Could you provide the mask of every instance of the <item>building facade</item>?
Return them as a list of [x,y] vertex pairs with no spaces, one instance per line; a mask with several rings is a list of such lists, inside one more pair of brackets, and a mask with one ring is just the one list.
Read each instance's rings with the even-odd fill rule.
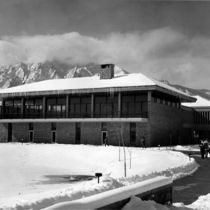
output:
[[0,90],[0,142],[21,142],[44,143],[83,144],[104,145],[104,139],[108,136],[110,145],[122,145],[122,141],[127,146],[140,146],[142,135],[146,140],[146,146],[150,146],[183,144],[187,144],[192,135],[192,129],[183,125],[189,123],[193,123],[193,110],[181,107],[181,103],[195,102],[196,99],[174,88],[141,74],[131,74],[114,76],[114,64],[101,65],[101,75],[96,77],[51,80]]

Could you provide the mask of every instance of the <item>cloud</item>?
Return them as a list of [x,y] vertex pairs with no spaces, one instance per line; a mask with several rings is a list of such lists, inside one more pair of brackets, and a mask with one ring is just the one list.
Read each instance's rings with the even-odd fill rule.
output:
[[7,65],[19,62],[31,63],[58,60],[62,62],[73,64],[85,64],[90,62],[103,63],[114,63],[123,68],[131,72],[141,72],[153,77],[163,79],[167,79],[173,83],[185,82],[190,84],[199,71],[204,73],[199,74],[197,78],[201,78],[202,75],[208,71],[208,67],[210,63],[207,58],[210,56],[210,45],[209,39],[200,37],[190,38],[183,34],[168,27],[166,27],[145,32],[145,33],[134,32],[130,33],[113,33],[100,39],[88,36],[84,36],[76,32],[74,32],[58,35],[21,36],[15,37],[3,37],[0,41],[0,65]]

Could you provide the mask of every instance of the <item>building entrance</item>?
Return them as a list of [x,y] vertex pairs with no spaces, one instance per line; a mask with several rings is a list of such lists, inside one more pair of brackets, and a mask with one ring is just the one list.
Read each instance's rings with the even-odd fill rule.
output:
[[106,144],[105,143],[105,139],[107,136],[107,131],[102,131],[102,145]]
[[29,142],[33,143],[34,141],[34,131],[29,131]]
[[52,143],[56,143],[56,138],[57,134],[56,136],[56,131],[52,131],[51,134],[51,141]]

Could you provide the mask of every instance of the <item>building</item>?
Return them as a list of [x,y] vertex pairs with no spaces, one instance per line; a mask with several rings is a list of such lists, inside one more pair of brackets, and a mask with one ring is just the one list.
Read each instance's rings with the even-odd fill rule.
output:
[[196,102],[188,103],[182,103],[183,109],[184,107],[186,108],[192,112],[193,112],[193,121],[190,123],[186,123],[182,126],[187,129],[191,129],[193,134],[192,139],[193,143],[199,143],[199,140],[204,140],[207,138],[209,141],[210,137],[210,101],[206,99],[199,96],[192,96],[198,100]]
[[101,75],[99,76],[69,79],[60,79],[43,81],[0,90],[0,99],[1,103],[0,110],[0,142],[14,142],[54,143],[77,144],[87,144],[102,145],[106,136],[108,136],[110,145],[119,145],[119,140],[122,136],[124,143],[128,146],[132,145],[141,146],[140,140],[143,135],[146,140],[146,146],[171,145],[188,143],[188,139],[192,134],[192,130],[182,125],[193,122],[193,113],[191,109],[182,108],[181,103],[195,102],[196,98],[190,96],[172,87],[144,75],[140,73],[114,76],[114,64],[105,64],[101,66]]

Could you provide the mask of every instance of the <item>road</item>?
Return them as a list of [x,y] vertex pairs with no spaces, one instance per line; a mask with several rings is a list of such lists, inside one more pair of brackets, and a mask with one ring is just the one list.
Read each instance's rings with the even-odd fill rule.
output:
[[[193,152],[192,156],[200,166],[198,170],[193,174],[191,175],[178,180],[175,180],[173,184],[173,203],[181,202],[185,204],[186,205],[190,204],[197,200],[199,196],[203,195],[207,195],[210,191],[210,158],[204,159],[201,158],[200,152]],[[188,154],[188,153],[189,152],[185,153]]]

